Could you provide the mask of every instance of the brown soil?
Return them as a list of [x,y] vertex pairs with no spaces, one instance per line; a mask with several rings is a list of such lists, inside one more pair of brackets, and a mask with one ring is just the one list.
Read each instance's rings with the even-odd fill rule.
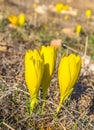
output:
[[[80,14],[76,17],[70,16],[68,21],[64,20],[64,15],[59,14],[48,11],[47,16],[43,15],[37,15],[37,21],[35,18],[36,15],[34,11],[33,6],[34,0],[24,0],[21,2],[18,0],[14,1],[15,0],[0,1],[0,16],[3,17],[3,22],[0,22],[0,48],[6,47],[0,50],[0,130],[59,130],[94,130],[94,72],[90,72],[88,69],[89,66],[85,67],[82,72],[73,92],[70,98],[66,101],[57,117],[56,117],[54,112],[59,103],[59,89],[57,79],[57,66],[54,73],[49,90],[47,97],[45,111],[43,115],[40,114],[41,104],[41,98],[40,101],[40,105],[37,112],[30,117],[29,112],[28,106],[29,94],[25,84],[24,75],[24,57],[26,49],[38,49],[42,45],[49,45],[52,39],[56,38],[60,38],[63,43],[77,51],[79,53],[84,54],[85,44],[87,35],[89,37],[94,34],[94,0],[84,0],[86,1],[78,0],[60,0],[59,3],[62,2],[67,3],[75,9],[77,9]],[[14,28],[9,25],[7,18],[10,14],[18,14],[22,12],[25,13],[27,19],[25,26],[21,29]],[[83,28],[83,32],[79,38],[73,36],[73,37],[63,34],[62,30],[65,28],[73,28],[75,31],[75,26],[80,23]],[[44,3],[44,0],[40,0],[39,5],[45,4],[47,6],[58,3],[58,0],[50,1],[52,0],[46,0]],[[85,16],[85,9],[91,9],[93,15],[91,20],[87,20]],[[89,44],[88,47],[87,53],[90,57],[94,55],[93,50],[94,44]],[[58,54],[58,60],[60,60],[60,56],[62,52],[60,51]],[[71,50],[68,51],[71,53]],[[57,65],[58,67],[58,62]]]

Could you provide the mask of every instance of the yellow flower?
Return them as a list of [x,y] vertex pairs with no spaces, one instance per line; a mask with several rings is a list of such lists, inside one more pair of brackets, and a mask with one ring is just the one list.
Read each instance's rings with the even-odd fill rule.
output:
[[91,10],[87,9],[89,10],[86,10],[85,14],[86,14],[87,19],[90,19],[92,14]]
[[[50,84],[53,72],[55,68],[56,60],[56,50],[53,46],[49,46],[45,47],[47,46],[42,46],[40,52],[41,55],[44,60],[44,72],[41,84],[43,93],[42,97],[44,101],[45,100],[46,96],[48,87],[50,86]],[[45,101],[43,102],[42,106],[44,107],[45,105]]]
[[82,26],[81,25],[77,25],[76,28],[76,35],[79,36],[81,34],[82,30]]
[[25,55],[25,79],[27,87],[30,93],[31,103],[30,101],[31,113],[32,115],[32,112],[34,108],[34,107],[38,102],[38,97],[40,85],[43,74],[44,68],[44,63],[37,50],[31,51],[33,50],[28,50]]
[[38,4],[36,3],[33,4],[34,9],[36,9],[38,6]]
[[63,8],[63,10],[68,11],[70,7],[68,6],[70,5],[64,5]]
[[12,15],[8,17],[8,20],[12,25],[17,26],[18,20],[17,16],[16,15]]
[[25,18],[24,14],[21,14],[17,16],[16,15],[12,15],[8,17],[8,21],[13,25],[17,27],[22,27],[23,26],[25,22]]
[[58,76],[60,91],[60,102],[58,107],[57,108],[57,113],[58,113],[62,105],[63,102],[64,104],[64,102],[69,96],[72,92],[75,84],[79,76],[81,68],[81,57],[79,56],[74,55],[76,54],[71,54],[68,56],[62,56],[59,66],[58,71]]
[[20,27],[24,25],[25,21],[25,15],[24,14],[20,14],[18,17],[18,26],[20,26]]
[[61,3],[57,4],[56,5],[56,11],[60,13],[62,12],[64,5]]

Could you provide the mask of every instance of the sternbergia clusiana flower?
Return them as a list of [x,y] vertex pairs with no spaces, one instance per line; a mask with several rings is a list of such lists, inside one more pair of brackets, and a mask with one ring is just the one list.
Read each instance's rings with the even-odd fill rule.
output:
[[92,13],[93,12],[89,9],[87,9],[85,13],[87,18],[87,19],[91,19]]
[[17,16],[13,15],[12,15],[8,17],[8,20],[12,25],[17,26],[18,20]]
[[81,68],[81,57],[79,56],[74,55],[76,54],[71,54],[68,56],[62,56],[59,66],[58,71],[58,76],[60,91],[60,102],[58,107],[57,108],[57,113],[58,113],[62,105],[63,102],[64,104],[64,102],[69,96],[72,92],[75,84],[79,76]]
[[57,12],[61,13],[63,9],[64,5],[61,3],[55,5],[57,6],[55,7]]
[[77,37],[78,36],[82,33],[83,30],[81,25],[77,25],[75,29]]
[[22,12],[20,15],[19,13],[18,20],[18,26],[22,27],[24,25],[25,21],[25,16]]
[[[47,90],[50,85],[51,80],[53,72],[55,67],[56,61],[56,51],[55,47],[51,46],[47,46],[46,48],[46,46],[42,46],[40,52],[41,55],[44,60],[44,72],[41,84],[42,88],[43,96],[42,94],[42,99],[45,100],[47,92]],[[42,107],[46,106],[45,105],[45,101],[43,101]]]
[[34,108],[34,106],[38,104],[38,97],[40,85],[43,74],[44,68],[44,63],[37,50],[31,51],[33,50],[28,50],[25,55],[25,79],[27,87],[30,93],[31,103],[30,101],[31,115]]

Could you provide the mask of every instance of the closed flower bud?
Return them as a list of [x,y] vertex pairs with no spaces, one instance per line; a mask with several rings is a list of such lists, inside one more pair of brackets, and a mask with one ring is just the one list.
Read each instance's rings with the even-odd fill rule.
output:
[[43,74],[44,68],[44,63],[37,50],[31,51],[33,50],[28,50],[25,55],[25,79],[27,87],[30,93],[31,103],[30,101],[31,112],[31,114],[35,106],[38,102],[38,97],[40,85]]
[[16,15],[12,15],[8,17],[8,20],[12,25],[17,26],[18,20],[17,16]]
[[25,15],[24,14],[20,14],[18,17],[18,26],[20,26],[20,27],[24,25],[25,21]]
[[59,66],[58,71],[58,78],[60,90],[60,103],[57,109],[57,113],[58,113],[62,105],[62,102],[63,104],[65,100],[69,97],[73,90],[75,84],[79,76],[81,68],[81,57],[79,56],[73,55],[75,54],[71,54],[68,56],[62,56]]
[[[44,72],[41,84],[43,93],[42,97],[45,101],[47,90],[50,85],[51,80],[53,72],[55,68],[56,60],[56,49],[52,46],[46,46],[48,47],[42,46],[40,52],[41,55],[44,60]],[[43,102],[43,106],[45,106],[45,102]]]
[[76,35],[79,36],[82,32],[82,26],[81,25],[77,25],[76,28]]
[[89,10],[86,10],[85,14],[86,14],[87,19],[90,19],[92,15],[92,14],[91,10],[87,9]]

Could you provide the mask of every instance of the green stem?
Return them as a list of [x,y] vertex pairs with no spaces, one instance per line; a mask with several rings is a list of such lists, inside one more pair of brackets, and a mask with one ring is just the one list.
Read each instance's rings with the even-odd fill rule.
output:
[[46,100],[45,102],[46,98],[46,93],[47,92],[43,93],[42,99],[43,99],[42,103],[42,107],[41,114],[44,114],[44,108],[46,104]]
[[31,98],[30,107],[30,115],[32,116],[34,108],[36,107],[34,106],[38,104],[38,99],[34,98],[32,100]]
[[63,99],[60,99],[60,102],[56,110],[57,114],[58,114],[62,106]]

